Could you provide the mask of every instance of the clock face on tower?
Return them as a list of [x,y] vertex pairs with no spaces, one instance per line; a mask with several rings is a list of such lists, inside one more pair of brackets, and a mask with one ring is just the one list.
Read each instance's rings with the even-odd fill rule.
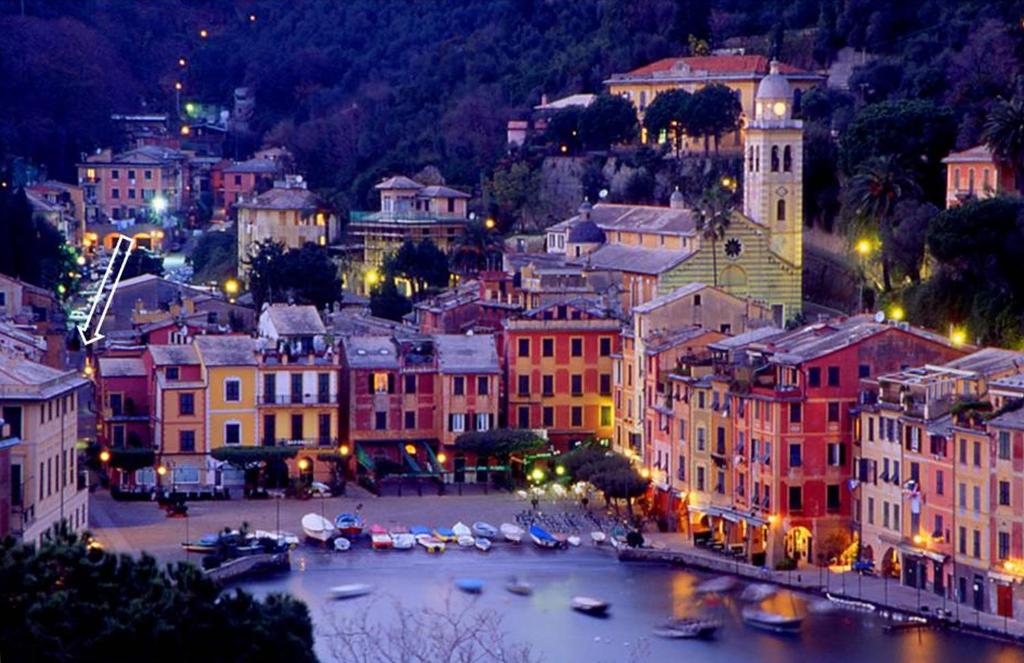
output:
[[725,254],[730,258],[738,258],[742,252],[743,248],[742,244],[738,238],[729,238],[724,245]]

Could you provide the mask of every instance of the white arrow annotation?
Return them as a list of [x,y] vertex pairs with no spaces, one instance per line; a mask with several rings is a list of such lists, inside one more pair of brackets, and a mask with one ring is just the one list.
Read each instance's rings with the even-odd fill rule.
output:
[[[134,244],[133,239],[125,235],[119,235],[108,265],[95,294],[85,322],[77,326],[83,345],[87,346],[105,337],[100,332],[100,331],[114,295],[121,278]],[[105,303],[95,325],[92,324],[99,304],[105,297]],[[111,282],[111,275],[116,266],[117,270],[116,276]],[[107,286],[109,281],[109,293]]]

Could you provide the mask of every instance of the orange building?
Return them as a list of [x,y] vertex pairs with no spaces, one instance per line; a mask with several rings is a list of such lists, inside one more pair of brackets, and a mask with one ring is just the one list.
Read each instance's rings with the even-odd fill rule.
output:
[[947,169],[946,194],[946,208],[958,205],[969,199],[980,199],[992,197],[1004,192],[1014,192],[1016,188],[1014,176],[1011,165],[997,158],[987,145],[979,145],[968,149],[952,153],[942,160]]

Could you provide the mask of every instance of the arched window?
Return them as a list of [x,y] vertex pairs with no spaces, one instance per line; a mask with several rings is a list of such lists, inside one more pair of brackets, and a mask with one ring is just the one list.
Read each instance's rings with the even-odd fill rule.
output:
[[760,172],[760,162],[761,150],[759,145],[755,149],[755,172]]
[[644,110],[647,104],[647,92],[643,90],[640,92],[639,103],[639,109]]
[[792,172],[792,157],[791,146],[785,145],[783,152],[783,172]]
[[777,200],[777,221],[786,221],[786,207],[785,200]]
[[771,172],[779,172],[779,151],[777,146],[773,146],[771,150],[771,162],[770,166]]
[[973,194],[975,187],[975,172],[974,168],[968,168],[968,190],[969,194]]
[[754,169],[754,149],[751,145],[748,149],[747,168],[748,172],[752,172]]
[[953,168],[953,187],[955,191],[959,191],[960,187],[960,168]]

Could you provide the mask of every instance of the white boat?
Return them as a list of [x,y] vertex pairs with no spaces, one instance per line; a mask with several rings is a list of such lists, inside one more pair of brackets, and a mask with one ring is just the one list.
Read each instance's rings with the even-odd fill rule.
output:
[[845,598],[833,595],[827,591],[825,595],[830,603],[847,609],[868,612],[873,612],[877,609],[876,605],[869,602]]
[[391,536],[394,549],[399,550],[411,550],[416,544],[416,539],[411,533],[393,533]]
[[533,591],[533,588],[531,584],[523,580],[516,578],[512,578],[506,585],[506,589],[511,593],[518,595],[525,596],[531,595]]
[[328,542],[336,533],[336,529],[333,523],[319,514],[311,513],[307,513],[301,520],[302,529],[307,537],[322,542]]
[[454,534],[456,538],[464,536],[472,536],[472,531],[469,526],[466,525],[460,521],[453,525],[451,529]]
[[763,601],[776,593],[777,586],[767,583],[754,583],[746,586],[740,595],[741,600],[749,602],[759,602]]
[[371,535],[371,545],[373,550],[385,550],[390,549],[393,545],[393,541],[390,535],[383,533],[375,533]]
[[494,526],[482,521],[477,521],[472,526],[472,532],[474,536],[490,539],[496,538],[498,535],[498,531]]
[[607,536],[604,532],[598,531],[593,531],[589,534],[591,539],[595,545],[599,545],[607,541]]
[[694,638],[711,638],[721,626],[721,622],[713,619],[683,618],[669,620],[654,630],[656,636],[675,639]]
[[351,547],[351,542],[347,538],[343,537],[338,537],[333,540],[334,549],[339,552],[343,552],[348,551]]
[[781,634],[795,634],[799,632],[803,621],[803,617],[782,615],[753,607],[746,607],[740,612],[745,623],[755,628]]
[[428,553],[439,553],[444,552],[446,546],[445,542],[431,535],[421,535],[416,537],[416,540],[419,545],[425,548]]
[[279,531],[267,531],[258,529],[251,534],[249,538],[262,539],[267,538],[272,539],[282,544],[292,547],[297,546],[300,541],[298,536],[289,532]]
[[703,582],[696,587],[696,592],[700,594],[715,593],[726,593],[732,590],[737,585],[737,579],[732,576],[719,576]]
[[570,605],[572,609],[582,613],[594,616],[602,616],[606,615],[610,606],[610,603],[595,598],[583,596],[576,596],[571,599]]
[[492,546],[490,539],[483,537],[477,537],[474,542],[475,547],[479,550],[485,552],[489,551]]
[[332,587],[328,590],[333,599],[349,599],[354,598],[368,594],[373,590],[370,585],[362,583],[349,584]]
[[577,547],[581,545],[581,540],[579,536],[574,535],[570,535],[566,539],[569,545],[574,546],[572,547]]
[[458,536],[457,541],[458,545],[462,547],[473,547],[475,544],[475,540],[472,536],[467,534]]
[[505,540],[514,543],[520,543],[524,534],[524,530],[516,525],[509,523],[504,523],[500,525],[500,531]]

